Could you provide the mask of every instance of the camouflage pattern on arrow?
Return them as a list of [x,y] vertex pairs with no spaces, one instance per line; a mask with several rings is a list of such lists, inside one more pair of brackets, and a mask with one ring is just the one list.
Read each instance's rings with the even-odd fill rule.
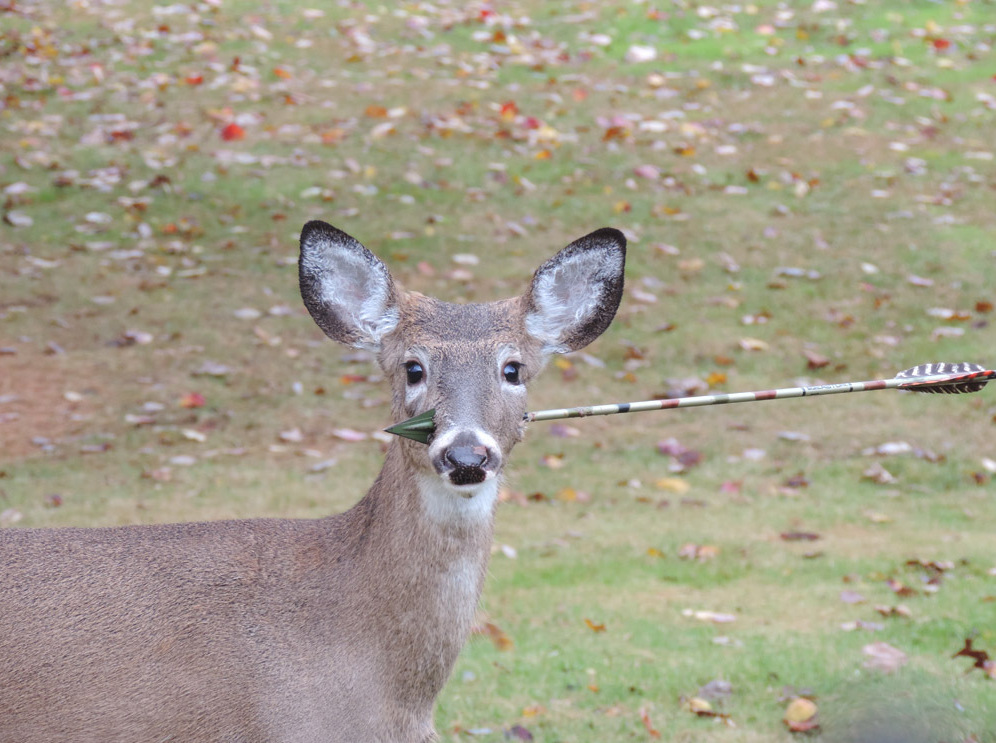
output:
[[[919,365],[901,372],[891,379],[784,388],[770,390],[687,397],[547,410],[526,413],[523,420],[530,422],[647,411],[806,397],[888,389],[905,389],[917,392],[959,394],[979,391],[990,381],[996,378],[996,371],[971,363],[950,363],[939,362]],[[387,432],[428,444],[434,430],[433,409],[386,429]]]

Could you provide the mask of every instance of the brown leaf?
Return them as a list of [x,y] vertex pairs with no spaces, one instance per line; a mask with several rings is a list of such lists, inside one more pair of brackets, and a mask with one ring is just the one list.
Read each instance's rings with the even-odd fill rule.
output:
[[640,713],[641,720],[646,730],[652,738],[660,738],[661,736],[660,732],[654,728],[651,722],[647,708],[641,708]]
[[887,586],[898,596],[907,596],[916,595],[917,591],[897,580],[893,578],[889,578],[886,582]]
[[799,472],[786,480],[783,484],[783,487],[792,490],[796,490],[807,487],[810,483],[804,473]]
[[780,538],[784,541],[815,541],[820,539],[820,535],[814,532],[792,531],[780,533]]
[[595,633],[604,632],[606,631],[606,625],[603,623],[597,623],[588,618],[585,618],[584,621],[587,627]]
[[807,361],[807,368],[810,370],[815,370],[823,368],[829,365],[831,362],[829,358],[814,351],[805,350],[804,355]]
[[970,669],[977,668],[991,673],[989,669],[992,667],[992,662],[987,652],[983,650],[978,650],[973,648],[973,642],[972,638],[966,638],[964,647],[954,654],[951,658],[964,657],[971,658],[974,662]]
[[486,637],[491,640],[498,651],[506,651],[510,650],[514,647],[514,643],[510,637],[496,625],[491,622],[486,622],[472,628],[471,633],[475,635],[480,635]]

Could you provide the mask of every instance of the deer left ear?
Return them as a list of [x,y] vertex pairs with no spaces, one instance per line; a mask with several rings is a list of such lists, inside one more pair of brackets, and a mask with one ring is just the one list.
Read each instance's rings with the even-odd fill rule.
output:
[[302,229],[299,268],[300,289],[304,303],[315,321],[330,338],[350,346],[379,351],[382,338],[394,329],[398,322],[398,291],[385,265],[353,237],[321,221],[310,221]]
[[626,238],[620,231],[604,227],[573,242],[541,266],[535,273],[527,297],[526,331],[542,342],[546,353],[560,353],[577,350],[588,345],[609,326],[618,308],[623,293]]

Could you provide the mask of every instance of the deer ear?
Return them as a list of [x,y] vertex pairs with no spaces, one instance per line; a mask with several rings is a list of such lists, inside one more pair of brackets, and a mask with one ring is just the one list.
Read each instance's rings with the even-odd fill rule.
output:
[[527,298],[526,331],[542,342],[546,353],[560,353],[581,349],[599,336],[612,321],[622,296],[626,238],[618,229],[602,228],[573,242],[541,266],[534,275]]
[[397,290],[386,266],[354,238],[322,221],[310,221],[303,227],[300,242],[299,277],[301,294],[305,305],[318,326],[332,339],[350,346],[378,351],[383,337],[396,327],[399,318]]

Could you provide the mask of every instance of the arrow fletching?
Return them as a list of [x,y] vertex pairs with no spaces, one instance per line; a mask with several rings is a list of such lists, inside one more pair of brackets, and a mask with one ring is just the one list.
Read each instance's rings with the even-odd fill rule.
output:
[[[980,391],[988,382],[996,379],[996,371],[971,363],[952,363],[936,362],[916,366],[900,372],[892,379],[775,389],[770,390],[709,395],[538,411],[525,413],[524,420],[530,422],[677,408],[772,400],[887,389],[900,389],[926,393],[964,394]],[[427,444],[434,432],[434,410],[430,410],[384,430],[388,432]]]
[[942,375],[946,375],[950,378],[933,381],[911,379],[911,381],[899,385],[898,389],[908,389],[916,392],[958,394],[977,392],[996,376],[996,372],[972,363],[949,363],[940,362],[919,365],[898,373],[895,379],[901,379]]

